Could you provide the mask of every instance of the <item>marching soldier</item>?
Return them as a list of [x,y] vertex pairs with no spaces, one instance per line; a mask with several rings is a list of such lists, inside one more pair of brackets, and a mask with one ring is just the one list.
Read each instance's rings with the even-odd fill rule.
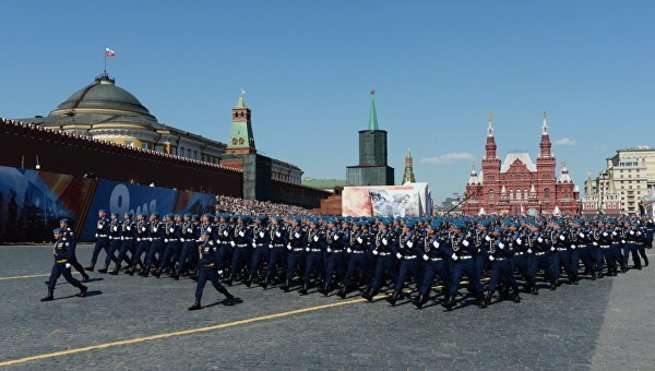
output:
[[[122,243],[119,251],[115,268],[110,274],[115,275],[119,273],[123,261],[125,261],[129,266],[134,255],[136,253],[134,245],[136,237],[136,225],[132,219],[132,215],[128,213],[125,213],[123,222],[121,226],[121,237]],[[128,259],[128,251],[130,255]]]
[[234,280],[241,280],[241,270],[247,265],[250,260],[252,249],[252,231],[247,223],[248,217],[243,216],[238,218],[237,225],[234,230],[234,233],[230,244],[233,249],[230,270],[230,275],[227,284],[231,285]]
[[390,223],[386,221],[382,221],[378,232],[375,237],[374,247],[371,254],[376,257],[375,267],[372,281],[371,281],[367,291],[363,297],[370,303],[379,292],[385,280],[385,276],[390,278],[395,283],[397,276],[397,260],[396,255],[398,238],[391,229]]
[[71,268],[70,259],[72,255],[72,248],[73,246],[70,241],[63,239],[64,235],[63,231],[59,228],[52,231],[55,241],[53,251],[55,264],[53,266],[48,282],[48,295],[40,300],[43,302],[48,301],[52,301],[55,288],[59,276],[63,275],[66,281],[81,290],[78,296],[82,297],[86,296],[87,288],[71,275],[70,268]]
[[396,302],[403,296],[402,291],[409,276],[413,276],[416,280],[418,271],[418,262],[417,258],[422,255],[422,249],[418,240],[415,235],[414,231],[412,230],[414,226],[413,222],[405,222],[407,223],[403,228],[398,240],[398,249],[396,253],[396,257],[400,262],[399,271],[394,288],[394,292],[389,301],[392,306],[395,306]]
[[69,225],[69,221],[66,217],[60,220],[60,228],[62,231],[62,240],[70,243],[71,245],[70,252],[71,250],[71,255],[69,259],[69,262],[73,268],[75,268],[82,276],[82,282],[89,282],[89,277],[82,266],[79,262],[76,256],[76,239],[73,231]]
[[150,273],[152,268],[159,265],[159,260],[162,256],[164,247],[165,225],[162,223],[158,214],[156,213],[150,215],[150,230],[148,240],[150,244],[146,260],[144,269],[139,275],[146,278]]
[[313,274],[318,272],[318,281],[320,281],[323,274],[324,262],[323,262],[325,239],[324,235],[320,229],[316,220],[310,220],[310,227],[307,233],[306,255],[305,268],[303,278],[303,286],[299,293],[302,295],[306,295],[311,284],[311,279]]
[[272,218],[272,224],[269,231],[270,235],[270,239],[269,248],[270,250],[268,263],[266,269],[265,278],[263,286],[264,290],[268,287],[274,275],[278,269],[286,263],[286,248],[288,241],[287,237],[289,233],[283,224],[281,219],[277,218]]
[[109,247],[109,243],[110,221],[107,217],[106,211],[102,209],[98,211],[98,217],[97,228],[95,234],[96,240],[90,264],[86,269],[93,272],[100,252],[104,250],[106,254]]
[[131,261],[129,271],[128,269],[128,274],[132,275],[135,273],[137,265],[139,265],[142,271],[145,270],[145,262],[142,256],[148,254],[151,239],[149,238],[150,230],[150,226],[148,221],[143,214],[137,214],[137,221],[135,226],[136,230],[136,249]]
[[429,299],[431,290],[435,277],[438,277],[447,287],[449,283],[449,274],[448,259],[453,252],[448,245],[448,238],[442,238],[438,233],[439,223],[434,223],[427,228],[427,235],[422,238],[422,245],[423,253],[421,257],[423,262],[423,276],[421,280],[417,280],[418,285],[420,282],[419,295],[415,304],[419,310],[426,304]]
[[255,219],[255,224],[252,235],[253,237],[252,243],[253,251],[249,269],[249,275],[245,283],[247,287],[250,287],[253,282],[259,279],[259,272],[262,264],[268,261],[270,250],[269,246],[270,242],[270,235],[266,223],[266,219],[264,216],[260,216]]
[[105,263],[104,267],[97,272],[101,273],[107,273],[110,265],[112,261],[117,265],[121,264],[117,260],[115,253],[119,251],[122,245],[122,224],[117,213],[112,213],[110,222],[109,231],[109,242],[108,246],[106,250],[107,254],[105,259]]
[[191,311],[202,309],[201,303],[203,292],[207,281],[211,282],[215,289],[226,297],[224,304],[227,305],[232,305],[236,303],[237,299],[231,294],[228,291],[219,281],[219,273],[216,264],[216,259],[215,255],[217,252],[215,241],[210,239],[208,234],[203,234],[201,237],[201,244],[199,248],[198,280],[197,281],[194,304],[188,308]]
[[463,276],[467,276],[469,280],[470,291],[475,295],[478,301],[478,305],[482,308],[486,307],[486,303],[481,289],[479,272],[476,266],[475,261],[476,248],[471,238],[463,233],[460,225],[454,225],[454,229],[451,235],[451,244],[453,253],[451,255],[451,276],[448,288],[448,296],[443,304],[447,310],[451,310],[455,304],[455,297],[459,289],[460,281]]
[[288,234],[287,251],[288,249],[287,262],[287,266],[285,283],[281,288],[286,292],[290,291],[291,284],[294,276],[304,261],[304,256],[307,238],[304,230],[300,224],[300,219],[293,219],[292,224],[289,230]]
[[342,279],[345,270],[344,263],[344,259],[345,245],[347,242],[340,228],[337,228],[337,224],[335,220],[331,219],[328,222],[328,227],[325,238],[326,244],[326,263],[325,282],[321,292],[327,296],[333,289],[333,283],[335,279],[338,283]]
[[[182,244],[182,249],[178,258],[175,274],[173,278],[177,280],[180,274],[184,276],[188,274],[189,269],[193,270],[196,266],[197,258],[196,250],[200,241],[201,231],[200,221],[197,215],[192,215],[188,214],[184,216],[184,220],[181,229],[181,236],[180,241]],[[211,230],[207,232],[211,233]]]

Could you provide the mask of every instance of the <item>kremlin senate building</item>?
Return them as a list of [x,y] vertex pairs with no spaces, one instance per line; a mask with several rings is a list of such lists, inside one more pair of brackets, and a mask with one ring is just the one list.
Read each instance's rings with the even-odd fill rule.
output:
[[489,117],[484,157],[481,162],[481,169],[479,173],[473,169],[466,185],[465,200],[462,206],[462,212],[467,215],[504,214],[519,215],[539,215],[580,214],[579,190],[573,181],[566,166],[562,164],[558,178],[556,174],[556,160],[551,150],[548,121],[544,113],[538,156],[535,164],[528,153],[508,153],[503,161],[498,158],[492,116]]

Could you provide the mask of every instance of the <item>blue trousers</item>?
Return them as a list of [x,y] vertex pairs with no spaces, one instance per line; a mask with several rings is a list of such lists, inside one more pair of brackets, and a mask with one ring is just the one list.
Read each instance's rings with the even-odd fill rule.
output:
[[94,249],[93,251],[90,266],[95,266],[96,265],[99,254],[104,249],[106,254],[107,253],[107,249],[109,244],[109,242],[107,238],[98,238],[95,243]]
[[197,282],[195,295],[196,301],[200,302],[202,297],[204,288],[207,282],[210,281],[214,287],[218,292],[223,294],[227,297],[231,296],[225,288],[219,281],[219,278],[217,270],[215,267],[209,267],[202,265],[199,268],[199,273]]
[[237,247],[233,249],[232,253],[230,269],[232,279],[237,279],[240,274],[241,269],[248,264],[252,252],[252,248],[248,246],[244,247]]
[[491,276],[488,288],[490,294],[494,293],[497,288],[498,284],[502,282],[502,283],[511,288],[516,292],[518,292],[518,286],[514,277],[514,272],[512,260],[513,259],[507,258],[501,261],[497,260],[493,261],[491,267]]
[[65,263],[55,263],[51,271],[48,282],[48,290],[54,290],[56,283],[58,279],[61,275],[73,286],[81,289],[83,286],[79,281],[72,276],[70,269],[66,268]]
[[144,254],[147,256],[150,244],[149,241],[142,240],[136,242],[136,250],[132,257],[131,261],[130,266],[134,268],[138,264],[143,268],[145,267],[145,263],[142,257]]
[[513,262],[515,266],[518,270],[521,275],[525,279],[527,287],[534,287],[536,283],[537,261],[536,257],[532,254],[523,253],[523,255],[513,256]]
[[343,282],[344,287],[348,288],[351,286],[354,274],[357,270],[362,276],[366,276],[368,268],[369,260],[367,254],[363,253],[354,254],[354,253],[350,255],[347,267]]
[[418,269],[419,267],[417,259],[409,259],[411,260],[402,259],[400,263],[399,272],[395,283],[394,292],[395,295],[399,295],[402,291],[409,276],[413,276],[417,278]]
[[105,260],[105,268],[108,268],[110,264],[112,261],[117,265],[121,264],[114,253],[119,252],[122,245],[122,240],[118,239],[113,239],[111,240],[110,240],[107,248],[106,249],[107,254]]
[[323,258],[323,252],[310,252],[306,254],[306,260],[304,274],[304,283],[307,288],[310,284],[310,281],[313,273],[317,273],[320,278],[323,274],[324,263]]
[[625,244],[624,245],[624,256],[625,266],[627,267],[629,264],[629,257],[631,253],[632,257],[632,258],[635,268],[641,268],[641,261],[640,257],[638,253],[638,247],[637,243],[633,243],[629,242]]
[[169,268],[175,266],[176,260],[180,253],[180,245],[179,241],[170,241],[165,244],[163,256],[161,260],[160,267],[161,270]]
[[421,295],[427,296],[430,291],[435,278],[438,277],[448,288],[449,280],[449,268],[447,263],[444,259],[440,261],[430,261],[424,262],[423,277],[420,283],[419,291]]
[[144,271],[149,274],[153,264],[159,265],[158,257],[159,259],[163,253],[164,245],[162,239],[156,239],[158,240],[153,240],[150,244],[146,258],[146,261]]
[[451,276],[448,288],[448,296],[453,297],[456,295],[459,288],[461,278],[466,275],[470,281],[469,285],[470,291],[479,296],[481,295],[482,291],[480,283],[480,275],[476,264],[476,260],[471,258],[472,259],[460,260],[453,262],[451,269]]
[[198,257],[197,245],[196,241],[192,240],[185,240],[185,242],[183,243],[181,251],[177,260],[177,268],[178,272],[184,271],[190,267],[195,267]]
[[[124,261],[129,265],[132,259],[131,258],[134,254],[135,253],[134,244],[134,240],[123,240],[119,250],[117,260],[118,264],[117,265],[117,269],[119,268],[123,261]],[[130,256],[129,260],[127,254],[129,252],[131,256]]]
[[267,246],[262,246],[255,248],[252,254],[250,262],[249,271],[250,275],[254,277],[258,272],[261,266],[264,262],[268,262],[269,258],[270,250]]
[[301,267],[304,263],[304,252],[300,251],[296,252],[292,251],[287,254],[287,264],[286,279],[290,281],[294,275]]
[[328,288],[332,285],[335,279],[339,281],[343,278],[345,270],[345,266],[343,253],[327,253],[325,261],[326,261],[325,276],[325,287]]
[[270,282],[271,278],[278,268],[280,266],[284,265],[286,261],[286,252],[287,250],[283,247],[274,247],[270,252],[268,258],[268,264],[266,270],[265,278],[265,282]]
[[392,282],[395,282],[397,278],[397,260],[391,254],[386,256],[378,256],[376,263],[372,281],[369,289],[370,293],[375,294],[379,291],[382,286],[384,282],[385,276],[391,278]]

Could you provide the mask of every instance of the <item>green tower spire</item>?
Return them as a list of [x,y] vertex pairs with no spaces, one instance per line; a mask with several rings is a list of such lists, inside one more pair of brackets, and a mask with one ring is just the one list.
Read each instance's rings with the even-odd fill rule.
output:
[[371,96],[371,104],[369,118],[369,130],[371,131],[375,131],[379,129],[375,102],[375,90],[371,90],[370,94]]

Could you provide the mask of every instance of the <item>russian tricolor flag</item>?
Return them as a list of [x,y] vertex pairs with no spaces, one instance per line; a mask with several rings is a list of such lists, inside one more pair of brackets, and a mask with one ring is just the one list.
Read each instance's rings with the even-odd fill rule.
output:
[[114,57],[116,55],[115,51],[109,48],[106,48],[105,51],[105,57]]

